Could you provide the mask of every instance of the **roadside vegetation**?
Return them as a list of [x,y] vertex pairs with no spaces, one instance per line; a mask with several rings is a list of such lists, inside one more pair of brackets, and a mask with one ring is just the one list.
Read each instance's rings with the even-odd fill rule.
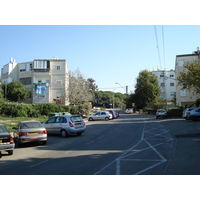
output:
[[[151,113],[156,112],[157,109],[163,108],[166,102],[160,98],[161,91],[159,86],[157,77],[151,72],[147,70],[140,71],[136,84],[134,94],[127,94],[117,93],[110,91],[99,91],[94,79],[91,78],[85,79],[78,68],[75,72],[69,72],[69,99],[71,104],[67,106],[57,105],[52,103],[40,104],[27,104],[23,103],[28,98],[30,98],[30,90],[23,87],[22,83],[14,81],[10,83],[1,83],[0,88],[0,123],[5,124],[10,130],[10,127],[16,124],[20,121],[30,119],[35,119],[43,122],[48,118],[50,113],[63,113],[78,114],[84,117],[89,115],[93,107],[110,108],[120,108],[122,109],[134,107],[134,111],[146,111],[149,106],[151,107]],[[186,89],[192,90],[198,94],[200,90],[200,86],[199,82],[200,78],[200,63],[195,61],[184,65],[185,69],[177,79],[182,86]],[[193,106],[194,105],[187,105],[184,107],[177,107],[174,98],[174,103],[175,107],[168,110],[169,116],[181,117],[182,113],[185,108]],[[200,104],[200,97],[196,102],[197,108]]]

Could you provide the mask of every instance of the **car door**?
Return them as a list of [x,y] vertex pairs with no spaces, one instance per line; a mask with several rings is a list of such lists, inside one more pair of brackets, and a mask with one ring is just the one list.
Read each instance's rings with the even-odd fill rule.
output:
[[94,116],[94,120],[99,120],[101,116],[100,113],[101,112],[97,112]]
[[55,130],[54,132],[54,125],[56,118],[57,117],[53,117],[48,120],[43,124],[47,131],[47,134],[54,134]]
[[53,130],[55,134],[60,134],[60,129],[61,131],[62,127],[66,126],[67,122],[66,118],[62,116],[58,116],[57,118],[56,116],[55,123],[53,123]]
[[103,120],[106,118],[106,112],[101,112],[101,114],[100,119]]

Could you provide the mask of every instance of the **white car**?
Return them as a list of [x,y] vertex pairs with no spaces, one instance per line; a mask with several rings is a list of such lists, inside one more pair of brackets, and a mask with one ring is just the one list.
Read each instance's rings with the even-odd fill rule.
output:
[[126,114],[132,114],[133,113],[133,109],[131,108],[127,108],[125,111]]
[[98,112],[93,115],[88,116],[88,121],[101,120],[108,120],[112,119],[112,114],[111,114],[107,111],[101,111],[99,112]]
[[191,111],[195,108],[186,108],[183,112],[182,117],[186,119],[186,120],[189,119],[190,114],[190,110]]
[[157,109],[156,116],[157,120],[158,118],[159,117],[167,117],[167,111],[164,109],[159,109],[158,111]]

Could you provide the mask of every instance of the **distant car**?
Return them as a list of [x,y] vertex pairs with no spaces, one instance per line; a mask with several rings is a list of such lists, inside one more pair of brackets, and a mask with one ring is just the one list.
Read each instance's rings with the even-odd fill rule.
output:
[[44,126],[38,121],[23,121],[19,123],[17,127],[13,127],[14,130],[16,135],[15,139],[16,141],[17,146],[18,146],[23,143],[36,142],[42,142],[42,144],[46,144],[47,142],[47,132]]
[[126,114],[132,114],[133,113],[133,109],[131,108],[127,108],[125,111]]
[[165,117],[166,119],[167,115],[167,111],[164,109],[159,109],[158,111],[157,109],[156,116],[157,120],[159,117]]
[[112,115],[112,119],[116,119],[117,118],[116,111],[112,110],[108,110],[108,112]]
[[195,108],[186,108],[183,112],[182,117],[186,119],[186,120],[189,119],[190,112]]
[[111,114],[107,111],[100,111],[102,112],[98,112],[93,115],[88,116],[88,121],[101,120],[108,120],[112,119],[112,114]]
[[13,154],[13,150],[15,146],[14,140],[13,138],[7,129],[4,125],[0,124],[0,158],[1,156],[1,151],[4,151],[8,152],[9,155],[12,155]]
[[47,134],[59,134],[63,137],[65,137],[69,135],[80,135],[84,132],[86,131],[86,126],[81,116],[77,115],[59,115],[61,116],[56,116],[52,117],[49,119],[44,123],[43,124],[47,131]]
[[119,117],[119,111],[116,111],[116,117]]
[[190,112],[188,118],[189,119],[194,121],[199,120],[200,120],[200,107],[196,108],[191,111]]

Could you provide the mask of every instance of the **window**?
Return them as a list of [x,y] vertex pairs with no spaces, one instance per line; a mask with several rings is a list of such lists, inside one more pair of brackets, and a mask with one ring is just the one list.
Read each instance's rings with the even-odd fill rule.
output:
[[31,77],[26,77],[28,78],[20,78],[19,81],[24,85],[31,85]]
[[164,74],[160,74],[160,77],[164,77]]
[[170,77],[174,77],[174,75],[170,75]]
[[160,87],[161,85],[161,87],[165,87],[165,83],[161,83]]
[[170,87],[171,85],[173,88],[174,84],[175,83],[170,83]]
[[61,70],[61,66],[57,66],[57,70]]
[[61,80],[58,80],[57,79],[56,84],[61,85],[62,83],[62,81]]
[[66,118],[64,117],[57,117],[56,122],[57,123],[67,123]]
[[171,95],[173,97],[175,97],[175,92],[172,92]]
[[184,61],[178,61],[178,66],[182,67],[184,65]]
[[187,90],[183,89],[181,90],[180,91],[180,96],[182,97],[186,96],[186,91]]
[[55,119],[57,118],[54,117],[50,119],[46,122],[47,124],[51,123],[55,123]]

